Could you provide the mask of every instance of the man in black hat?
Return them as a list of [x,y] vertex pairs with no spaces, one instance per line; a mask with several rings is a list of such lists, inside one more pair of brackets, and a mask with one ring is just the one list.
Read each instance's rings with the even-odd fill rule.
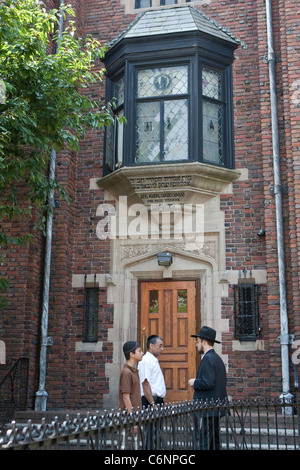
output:
[[[203,400],[206,402],[219,400],[223,400],[227,397],[226,382],[227,382],[225,365],[214,349],[214,343],[221,343],[215,339],[216,335],[216,331],[208,326],[203,326],[198,335],[190,335],[196,338],[196,348],[203,356],[197,373],[197,377],[189,380],[188,384],[194,388],[194,400]],[[199,438],[199,445],[201,449],[214,449],[216,450],[220,448],[219,431],[219,417],[224,416],[225,412],[211,409],[201,411],[200,416],[202,423]]]

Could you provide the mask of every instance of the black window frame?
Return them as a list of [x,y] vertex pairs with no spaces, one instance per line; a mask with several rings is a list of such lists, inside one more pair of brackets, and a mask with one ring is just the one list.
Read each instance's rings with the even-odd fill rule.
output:
[[[135,67],[133,71],[134,75],[134,85],[136,93],[137,91],[137,78],[139,70],[143,70],[151,68],[163,68],[168,67],[183,66],[187,65],[188,69],[188,90],[186,94],[170,95],[164,95],[156,97],[143,98],[139,98],[135,92],[135,98],[132,102],[132,108],[130,112],[132,119],[131,125],[134,130],[134,138],[132,139],[133,145],[137,146],[137,104],[143,102],[154,102],[152,101],[160,102],[160,108],[164,102],[181,99],[187,99],[188,103],[188,137],[187,142],[189,147],[191,142],[190,135],[191,110],[190,89],[190,61],[182,61],[180,62],[176,61],[167,63],[163,62],[152,63],[148,66],[143,66],[139,65]],[[172,164],[173,161],[164,161],[162,147],[160,150],[160,162],[151,163],[153,162],[136,162],[136,149],[131,148],[130,157],[131,158],[124,162],[131,166],[142,165],[146,165]],[[161,143],[162,145],[163,122],[160,123]],[[173,162],[175,163],[184,162],[188,162],[189,158],[180,160],[179,159]],[[188,154],[189,156],[189,149]]]
[[[184,162],[200,162],[234,170],[233,102],[232,77],[233,48],[232,44],[219,44],[218,39],[198,37],[196,41],[200,47],[195,47],[195,35],[186,33],[181,40],[180,36],[175,40],[168,37],[157,40],[152,38],[142,39],[134,44],[133,42],[124,40],[118,44],[115,51],[110,52],[108,62],[111,62],[112,66],[107,65],[107,84],[106,97],[108,102],[113,98],[112,93],[113,83],[123,75],[125,79],[124,115],[127,121],[124,125],[123,156],[121,165],[126,167],[153,164],[146,162],[135,163],[136,147],[136,112],[137,70],[141,69],[189,64],[189,93],[190,97],[188,138],[189,146],[189,152],[188,159],[175,161],[163,161],[154,165]],[[222,73],[222,85],[223,93],[222,97],[223,109],[223,160],[221,164],[208,160],[203,160],[203,145],[202,141],[203,135],[202,104],[202,66]],[[106,163],[107,159],[105,154],[104,165],[104,175],[108,174],[117,169],[115,157],[113,168]],[[193,45],[191,49],[191,40]]]
[[[201,102],[201,106],[200,115],[203,120],[203,102],[209,102],[215,104],[222,105],[222,148],[223,154],[226,150],[226,121],[227,123],[226,114],[226,89],[225,91],[226,85],[226,81],[224,78],[224,71],[216,66],[212,67],[213,66],[208,65],[204,62],[202,62],[201,67],[201,74],[200,78],[201,86],[201,96],[202,94]],[[203,69],[209,69],[216,72],[220,73],[221,77],[221,97],[217,99],[215,98],[208,97],[203,94],[202,84],[203,74]],[[202,134],[202,138],[200,143],[201,149],[202,160],[204,163],[213,164],[211,160],[204,158],[203,147],[203,121],[201,126]],[[225,166],[224,155],[222,155],[223,162],[218,165],[220,166]]]
[[[121,78],[125,76],[123,68],[120,73],[116,77],[113,81],[106,79],[106,89],[105,93],[108,98],[109,106],[111,110],[115,117],[115,124],[110,126],[105,130],[104,143],[104,175],[108,169],[108,173],[114,171],[118,168],[118,148],[117,144],[118,138],[118,131],[117,120],[121,111],[125,116],[125,101],[120,105],[117,104],[115,98],[113,94],[114,83],[117,83]],[[112,153],[112,161],[108,159],[107,155],[108,153],[108,146],[110,145],[109,138],[113,138]],[[126,87],[126,81],[125,84]]]

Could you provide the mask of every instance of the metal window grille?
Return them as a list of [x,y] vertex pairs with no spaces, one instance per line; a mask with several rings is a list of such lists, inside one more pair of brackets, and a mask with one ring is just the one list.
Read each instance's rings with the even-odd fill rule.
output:
[[259,324],[259,286],[253,282],[251,270],[250,273],[250,278],[246,278],[247,270],[243,269],[244,276],[243,280],[240,271],[239,275],[239,284],[234,286],[234,303],[235,337],[236,338],[242,341],[255,341],[259,336],[260,327]]
[[98,338],[98,318],[99,296],[99,287],[96,286],[96,274],[94,280],[94,287],[87,287],[86,282],[86,275],[85,278],[85,307],[84,330],[84,342],[96,342]]

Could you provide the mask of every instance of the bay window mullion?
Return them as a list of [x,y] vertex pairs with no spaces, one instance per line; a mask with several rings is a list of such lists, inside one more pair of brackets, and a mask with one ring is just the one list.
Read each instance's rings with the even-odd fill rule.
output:
[[164,161],[165,159],[165,153],[164,128],[164,124],[165,120],[164,115],[164,100],[160,100],[160,161]]

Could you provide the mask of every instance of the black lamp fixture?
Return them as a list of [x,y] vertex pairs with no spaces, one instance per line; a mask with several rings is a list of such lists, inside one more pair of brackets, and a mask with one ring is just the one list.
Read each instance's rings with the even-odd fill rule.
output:
[[257,235],[260,237],[264,237],[265,235],[265,231],[262,227],[258,232]]
[[161,252],[157,254],[157,259],[159,267],[160,266],[170,266],[172,263],[172,253],[166,252]]

